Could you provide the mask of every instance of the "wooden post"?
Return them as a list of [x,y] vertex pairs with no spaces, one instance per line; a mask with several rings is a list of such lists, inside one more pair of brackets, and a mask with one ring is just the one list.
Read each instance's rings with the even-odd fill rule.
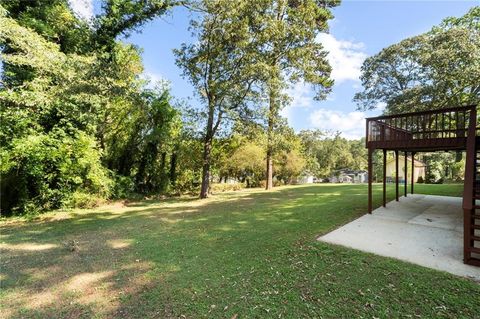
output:
[[474,106],[470,111],[469,126],[467,135],[466,156],[465,171],[464,188],[463,199],[464,221],[464,263],[468,264],[471,263],[471,247],[473,247],[473,240],[472,235],[474,235],[472,228],[473,217],[475,200],[474,195],[476,185],[475,184],[476,154],[475,148],[476,138],[476,124],[477,120],[476,109]]
[[373,165],[372,161],[373,149],[369,148],[368,149],[368,213],[372,213],[372,191],[373,173]]
[[407,184],[408,167],[408,160],[407,162],[408,156],[407,158],[408,154],[405,150],[404,155],[404,196],[407,197],[407,193],[408,193],[407,188],[408,182]]
[[396,197],[396,201],[399,201],[399,176],[398,171],[399,167],[398,150],[395,150],[395,185]]
[[411,194],[414,194],[414,185],[415,177],[414,175],[415,171],[415,167],[414,163],[415,159],[414,158],[415,154],[413,151],[411,154],[412,165],[411,170]]
[[383,149],[383,207],[386,207],[386,161],[387,153],[386,149]]

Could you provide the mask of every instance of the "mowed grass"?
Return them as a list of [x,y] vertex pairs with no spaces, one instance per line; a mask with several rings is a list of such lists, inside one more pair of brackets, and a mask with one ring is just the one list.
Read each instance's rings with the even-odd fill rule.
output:
[[[282,187],[270,192],[254,190],[220,194],[206,200],[183,198],[133,203],[124,208],[120,205],[90,210],[48,213],[40,221],[28,222],[6,220],[1,223],[1,316],[5,318],[304,318],[431,318],[435,317],[462,318],[478,318],[480,285],[470,280],[403,262],[315,241],[318,237],[364,214],[366,210],[366,185],[321,185]],[[416,192],[458,196],[462,190],[462,185],[416,185]],[[380,185],[375,185],[375,201],[378,206],[381,198]],[[389,198],[393,198],[393,187],[389,184]]]

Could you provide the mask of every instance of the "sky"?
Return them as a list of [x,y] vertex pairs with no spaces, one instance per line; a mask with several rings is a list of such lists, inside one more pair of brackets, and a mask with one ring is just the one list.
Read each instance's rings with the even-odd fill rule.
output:
[[[349,139],[358,139],[364,135],[365,125],[364,118],[381,114],[381,104],[377,110],[364,112],[358,110],[352,100],[355,93],[361,91],[361,84],[359,79],[362,62],[369,56],[376,54],[383,48],[396,43],[404,39],[430,30],[432,26],[439,24],[447,16],[462,16],[472,7],[480,4],[480,0],[472,1],[463,0],[451,1],[378,1],[344,0],[333,12],[335,18],[331,20],[329,33],[319,35],[317,39],[329,53],[328,58],[332,68],[332,78],[336,81],[331,94],[323,101],[313,101],[313,90],[307,85],[300,82],[288,90],[293,102],[281,112],[296,131],[307,129],[318,129],[334,131],[341,131],[343,136]],[[142,48],[142,56],[145,68],[145,76],[154,81],[161,80],[169,80],[174,97],[188,100],[191,105],[199,104],[195,97],[193,88],[186,79],[182,78],[182,71],[175,65],[175,57],[172,50],[180,47],[182,43],[190,43],[194,41],[188,28],[192,15],[184,8],[176,8],[166,16],[158,18],[142,27],[141,32],[135,33],[123,40]],[[97,9],[94,0],[69,0],[72,7],[81,17],[89,18]]]

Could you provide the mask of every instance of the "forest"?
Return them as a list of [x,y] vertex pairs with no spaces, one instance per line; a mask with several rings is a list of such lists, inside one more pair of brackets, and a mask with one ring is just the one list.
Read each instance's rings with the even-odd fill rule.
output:
[[[205,198],[212,192],[250,187],[271,188],[278,185],[295,183],[299,177],[309,175],[327,179],[334,171],[344,168],[359,170],[366,169],[366,152],[364,140],[347,140],[338,132],[315,130],[295,131],[281,115],[281,110],[292,101],[286,89],[300,80],[312,86],[318,100],[325,99],[332,87],[331,70],[322,45],[314,40],[319,33],[328,32],[328,21],[333,18],[332,10],[340,1],[279,1],[231,1],[227,0],[181,1],[101,1],[101,11],[90,21],[81,20],[72,10],[67,0],[36,1],[8,0],[0,4],[0,46],[2,63],[0,86],[1,120],[0,135],[1,215],[18,215],[68,207],[90,207],[105,200],[147,196],[193,194]],[[447,19],[427,33],[400,42],[367,59],[362,69],[363,90],[354,97],[360,109],[373,109],[383,102],[386,115],[418,107],[429,108],[478,103],[480,99],[479,21],[480,9],[476,6],[464,17]],[[169,13],[175,6],[183,6],[194,12],[191,27],[195,42],[185,43],[175,50],[177,65],[194,88],[202,107],[192,107],[187,101],[173,97],[167,82],[152,83],[142,76],[144,69],[140,48],[121,40],[133,32],[140,32],[145,23]],[[462,154],[426,154],[431,182],[454,180],[462,177]],[[460,57],[449,61],[456,73],[445,74],[445,56]],[[412,63],[395,63],[401,59]],[[443,49],[431,51],[432,46]]]

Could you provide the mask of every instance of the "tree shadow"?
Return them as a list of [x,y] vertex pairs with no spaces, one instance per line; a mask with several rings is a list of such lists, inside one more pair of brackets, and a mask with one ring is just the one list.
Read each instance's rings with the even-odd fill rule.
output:
[[[327,232],[363,214],[366,208],[366,185],[284,187],[271,192],[241,192],[233,194],[220,194],[206,200],[188,198],[132,203],[124,207],[75,212],[68,219],[0,226],[2,242],[2,306],[5,318],[26,317],[53,318],[85,318],[98,317],[117,318],[176,317],[193,314],[205,317],[229,317],[261,304],[266,297],[270,306],[276,306],[280,312],[290,309],[283,302],[286,296],[269,291],[283,291],[293,293],[296,301],[300,288],[296,286],[302,275],[296,269],[295,263],[300,261],[305,243],[314,243],[317,236]],[[323,244],[314,244],[322,251],[332,249]],[[259,287],[271,287],[263,291],[256,291]],[[249,314],[259,316],[256,308]]]

